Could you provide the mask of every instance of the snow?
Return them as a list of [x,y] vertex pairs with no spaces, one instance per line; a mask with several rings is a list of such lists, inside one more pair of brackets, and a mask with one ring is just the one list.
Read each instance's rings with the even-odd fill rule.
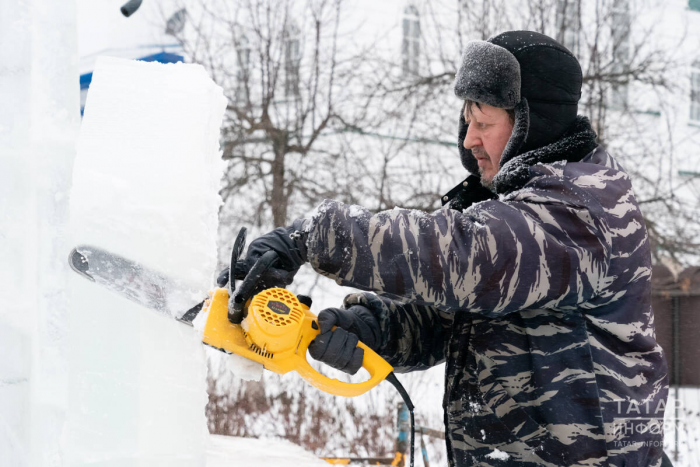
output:
[[492,459],[505,460],[509,459],[509,454],[503,451],[497,450],[499,449],[495,449],[485,457]]
[[324,461],[305,451],[301,447],[284,440],[244,438],[215,435],[211,435],[207,452],[207,467],[228,467],[235,465],[250,467],[312,467],[316,466],[321,467],[330,465]]
[[[207,296],[216,271],[216,233],[218,228],[219,184],[223,171],[219,147],[219,131],[226,103],[222,89],[214,84],[200,65],[167,65],[101,57],[97,61],[80,134],[71,195],[71,220],[75,245],[94,245],[138,262],[177,281],[195,302]],[[204,408],[207,402],[205,355],[199,334],[192,328],[163,317],[74,274],[70,277],[73,300],[70,321],[69,356],[70,362],[68,416],[63,435],[66,466],[101,464],[128,466],[147,465],[203,466],[208,435]]]
[[454,87],[455,95],[463,99],[470,99],[497,107],[510,109],[515,107],[520,101],[521,91],[521,75],[520,64],[512,53],[503,47],[486,41],[471,41],[464,45],[460,66],[455,76]]
[[367,212],[366,209],[360,206],[356,205],[349,205],[348,215],[353,218],[358,217],[360,217]]

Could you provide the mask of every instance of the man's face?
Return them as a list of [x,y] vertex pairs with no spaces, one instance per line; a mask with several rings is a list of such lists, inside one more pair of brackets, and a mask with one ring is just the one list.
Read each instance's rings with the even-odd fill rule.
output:
[[469,126],[464,142],[464,147],[471,150],[477,161],[483,186],[490,187],[494,176],[498,171],[502,153],[512,133],[513,124],[506,110],[483,104],[478,106],[474,104],[469,108],[465,108],[465,119]]

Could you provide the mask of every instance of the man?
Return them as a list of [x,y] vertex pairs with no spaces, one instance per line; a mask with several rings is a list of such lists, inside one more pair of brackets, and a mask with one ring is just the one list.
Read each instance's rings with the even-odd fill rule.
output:
[[341,309],[323,310],[319,315],[320,334],[310,348],[312,356],[353,374],[361,366],[363,350],[356,348],[358,338],[377,351],[400,372],[421,370],[446,361],[444,408],[449,461],[452,466],[489,465],[530,466],[657,466],[661,463],[663,436],[661,422],[668,388],[664,354],[656,342],[650,300],[651,259],[646,229],[627,174],[597,142],[587,118],[576,116],[582,81],[580,64],[568,50],[548,36],[526,31],[513,31],[467,45],[455,82],[455,94],[464,100],[459,127],[459,148],[463,165],[472,175],[443,198],[444,208],[430,214],[402,209],[378,213],[326,200],[309,220],[299,220],[292,227],[271,232],[252,243],[245,264],[249,267],[259,255],[272,248],[280,255],[280,267],[271,274],[293,274],[307,259],[315,270],[345,285],[379,293],[360,293],[347,296]]

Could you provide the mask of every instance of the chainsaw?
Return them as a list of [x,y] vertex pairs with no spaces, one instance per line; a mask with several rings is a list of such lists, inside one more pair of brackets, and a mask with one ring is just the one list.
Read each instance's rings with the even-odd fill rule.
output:
[[207,313],[202,339],[203,343],[223,352],[236,354],[262,364],[264,368],[279,374],[295,371],[305,380],[320,390],[334,395],[350,397],[362,395],[385,379],[395,386],[408,406],[413,421],[413,406],[407,393],[394,374],[392,366],[365,344],[357,342],[364,352],[362,365],[370,375],[367,381],[350,383],[327,377],[312,367],[306,359],[308,346],[320,332],[316,317],[310,310],[312,302],[310,297],[295,294],[284,288],[263,288],[260,284],[262,275],[279,260],[275,251],[268,251],[259,258],[237,288],[234,271],[245,246],[246,228],[241,228],[232,249],[229,279],[227,285],[215,289],[206,300],[193,304],[189,296],[176,281],[158,272],[149,269],[138,263],[94,246],[82,245],[71,250],[69,261],[71,268],[82,276],[141,305],[191,326],[195,318],[201,313]]
[[[212,347],[242,356],[262,364],[267,369],[279,374],[295,371],[305,380],[320,390],[334,395],[350,397],[364,394],[385,379],[394,370],[385,360],[362,342],[357,343],[364,351],[363,366],[371,376],[367,381],[356,383],[343,382],[323,375],[309,364],[306,357],[308,346],[320,332],[315,313],[310,312],[311,298],[303,295],[298,296],[283,288],[269,288],[256,293],[261,275],[277,261],[277,253],[269,251],[258,259],[236,291],[235,275],[231,273],[227,288],[218,288],[204,306],[209,310],[202,341]],[[233,247],[230,271],[234,271],[245,242],[245,229],[241,229]]]

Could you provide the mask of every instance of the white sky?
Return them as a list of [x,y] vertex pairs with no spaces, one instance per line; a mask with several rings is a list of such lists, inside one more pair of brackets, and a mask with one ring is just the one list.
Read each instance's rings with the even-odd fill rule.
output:
[[[161,13],[160,9],[163,2],[156,0],[144,0],[140,9],[129,18],[124,17],[120,12],[120,8],[127,0],[77,0],[78,18],[78,43],[81,74],[93,70],[95,57],[102,54],[130,58],[137,58],[161,51],[164,45],[172,46],[176,44],[173,38],[164,34],[164,23],[163,16],[168,17],[173,11]],[[165,50],[172,51],[172,47]]]

